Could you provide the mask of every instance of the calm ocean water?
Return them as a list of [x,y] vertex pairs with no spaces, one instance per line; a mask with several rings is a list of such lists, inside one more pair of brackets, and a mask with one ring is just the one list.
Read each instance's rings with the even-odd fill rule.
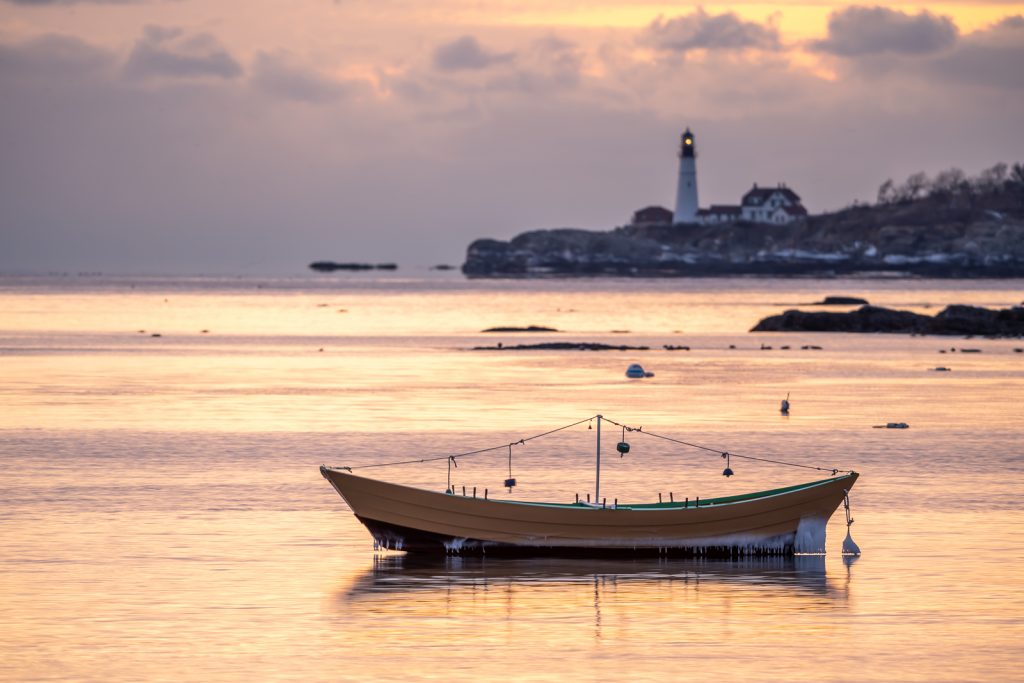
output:
[[[876,304],[932,313],[953,302],[1004,307],[1024,301],[1022,281],[709,280],[468,282],[455,275],[383,278],[371,274],[299,278],[2,277],[0,292],[0,679],[125,681],[372,680],[658,680],[686,676],[720,680],[899,681],[1019,681],[1024,660],[1024,508],[1019,495],[1024,456],[1024,341],[871,335],[747,333],[758,318],[832,294],[860,295]],[[853,535],[865,554],[844,562],[842,510],[830,522],[826,556],[732,562],[451,559],[428,563],[373,549],[372,540],[317,471],[320,464],[349,465],[441,455],[505,443],[597,414],[731,452],[859,471],[863,475],[852,495]],[[704,498],[817,479],[814,472],[733,460],[736,476],[725,480],[719,458],[632,434],[629,457],[605,459],[601,489],[610,499],[655,500],[659,492]],[[515,450],[516,498],[565,500],[593,490],[593,432],[582,425]],[[471,351],[474,345],[542,340],[649,345],[649,352]],[[497,490],[507,473],[507,453],[462,460],[453,483]],[[448,473],[444,463],[374,470],[376,476],[443,491]],[[562,331],[543,335],[482,334],[486,326],[549,325]],[[633,382],[622,375],[628,363],[641,362],[655,377]],[[777,409],[788,392],[794,409],[787,419]],[[872,429],[884,422],[908,422],[908,430]]]

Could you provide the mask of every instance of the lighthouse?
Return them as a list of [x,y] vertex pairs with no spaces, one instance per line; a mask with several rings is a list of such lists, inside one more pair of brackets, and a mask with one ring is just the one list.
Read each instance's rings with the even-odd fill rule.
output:
[[679,169],[676,202],[673,222],[677,224],[696,222],[698,207],[695,142],[693,134],[688,127],[682,135],[679,154]]

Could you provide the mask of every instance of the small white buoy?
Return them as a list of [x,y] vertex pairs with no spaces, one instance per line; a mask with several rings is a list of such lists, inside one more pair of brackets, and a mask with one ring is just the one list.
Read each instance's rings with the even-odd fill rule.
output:
[[625,375],[629,378],[634,379],[638,379],[646,377],[646,372],[643,367],[639,364],[634,363],[629,366],[626,371]]

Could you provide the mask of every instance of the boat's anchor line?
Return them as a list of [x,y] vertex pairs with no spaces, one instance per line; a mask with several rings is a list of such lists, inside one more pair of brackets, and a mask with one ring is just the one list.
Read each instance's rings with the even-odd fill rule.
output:
[[[848,493],[859,476],[856,472],[734,453],[680,440],[607,419],[600,414],[561,427],[494,447],[441,456],[345,467],[320,466],[322,472],[374,538],[374,549],[453,554],[645,554],[732,557],[824,553],[825,527],[839,504],[844,504],[848,533],[842,547],[845,555],[861,553],[848,531],[853,522]],[[610,506],[600,495],[601,455],[601,426],[605,420],[621,428],[621,439],[615,447],[621,458],[632,451],[625,433],[629,431],[715,454],[725,460],[724,476],[733,476],[732,458],[827,472],[832,478],[772,490],[701,500],[691,507],[689,498],[677,504],[671,492],[667,504],[658,493],[659,503],[628,504],[613,498]],[[457,459],[508,449],[508,478],[503,482],[510,492],[517,483],[512,470],[513,447],[586,423],[591,430],[596,422],[595,503],[581,501],[577,493],[576,503],[539,503],[489,499],[485,488],[483,497],[456,494],[451,471],[459,467]],[[444,494],[356,476],[352,470],[433,462],[446,459],[448,477]]]
[[851,515],[851,511],[849,499],[849,490],[844,488],[844,497],[843,501],[846,519],[847,530],[847,534],[842,546],[842,555],[861,555],[860,547],[853,541],[850,531],[850,528],[854,521]]

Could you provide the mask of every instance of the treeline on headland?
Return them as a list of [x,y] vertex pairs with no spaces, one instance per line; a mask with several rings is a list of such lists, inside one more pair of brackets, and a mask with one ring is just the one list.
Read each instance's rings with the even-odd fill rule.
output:
[[861,273],[877,273],[939,277],[1024,277],[1024,165],[999,163],[973,178],[954,168],[931,177],[918,172],[899,184],[889,180],[880,186],[876,204],[857,203],[838,211],[810,216],[786,225],[760,224],[740,221],[722,225],[627,225],[608,231],[589,231],[569,228],[527,231],[507,241],[488,239],[475,240],[468,248],[462,272],[471,277],[599,276],[706,276],[743,274],[828,276]]
[[877,205],[889,205],[908,204],[916,201],[931,200],[942,205],[970,209],[980,202],[989,210],[1024,211],[1024,164],[1016,163],[1011,166],[1001,161],[974,177],[968,177],[960,168],[951,168],[941,172],[930,178],[923,172],[913,173],[901,185],[888,178],[878,189]]

